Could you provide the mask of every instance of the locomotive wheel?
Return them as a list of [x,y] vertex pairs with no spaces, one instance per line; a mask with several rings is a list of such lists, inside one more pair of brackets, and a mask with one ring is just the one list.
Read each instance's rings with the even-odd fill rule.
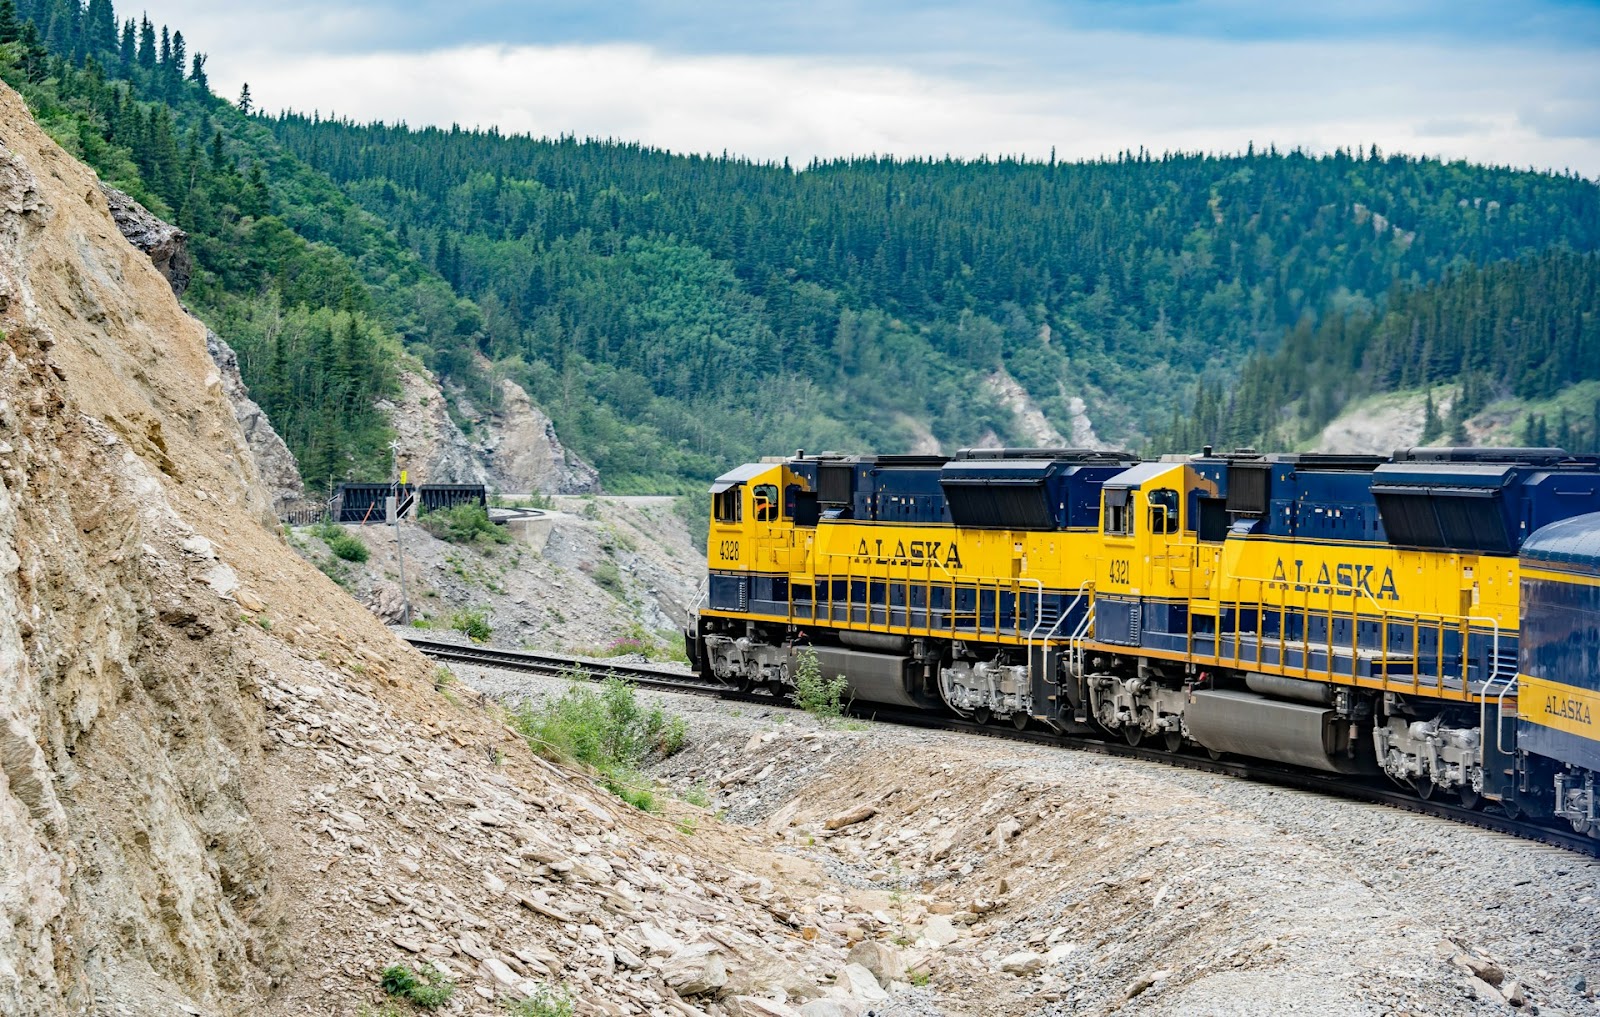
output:
[[775,698],[782,699],[785,694],[785,684],[780,680],[775,679],[764,683],[764,687],[767,692]]
[[983,725],[987,725],[993,717],[990,709],[986,707],[979,707],[973,711],[972,716],[977,723]]
[[1177,732],[1168,732],[1164,735],[1166,752],[1176,753],[1182,748],[1183,740],[1181,733]]
[[1219,761],[1223,758],[1224,753],[1220,751],[1208,748],[1206,750],[1207,754],[1212,761]]
[[1135,725],[1125,725],[1122,732],[1126,743],[1131,747],[1138,747],[1143,739],[1143,730],[1139,727]]
[[1409,780],[1410,785],[1420,798],[1424,800],[1431,800],[1437,787],[1430,777],[1416,777]]
[[1459,790],[1459,798],[1462,806],[1467,809],[1472,810],[1476,810],[1482,802],[1482,795],[1468,784],[1462,786]]
[[1031,717],[1026,713],[1020,711],[1012,715],[1011,720],[1015,730],[1020,731],[1024,730],[1028,727]]

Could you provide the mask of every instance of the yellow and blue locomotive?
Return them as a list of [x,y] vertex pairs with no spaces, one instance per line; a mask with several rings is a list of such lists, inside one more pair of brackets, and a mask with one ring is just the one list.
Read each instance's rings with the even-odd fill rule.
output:
[[[1441,791],[1585,824],[1593,820],[1595,759],[1574,749],[1597,745],[1586,726],[1598,683],[1572,671],[1595,661],[1544,636],[1519,689],[1519,635],[1547,632],[1536,612],[1590,583],[1600,628],[1600,566],[1571,564],[1567,543],[1579,516],[1600,510],[1600,466],[1554,449],[1418,449],[1377,456],[1210,454],[1147,462],[1117,452],[967,449],[953,457],[798,456],[739,468],[714,485],[707,592],[689,638],[697,668],[747,687],[789,685],[800,649],[814,651],[825,673],[845,675],[857,699],[1073,731],[1093,729],[1177,751],[1189,746],[1343,773],[1384,773],[1426,795]],[[1542,719],[1524,705],[1533,687],[1562,706]]]

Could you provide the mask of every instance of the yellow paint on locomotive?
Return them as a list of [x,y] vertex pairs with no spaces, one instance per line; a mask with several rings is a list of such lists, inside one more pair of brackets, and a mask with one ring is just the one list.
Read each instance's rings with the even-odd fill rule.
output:
[[1593,691],[1523,674],[1519,676],[1518,705],[1518,716],[1524,722],[1592,740],[1600,739],[1600,725],[1595,720],[1600,714],[1600,693]]
[[[873,580],[916,587],[1075,595],[1088,584],[1090,594],[1186,602],[1190,616],[1220,618],[1225,608],[1284,610],[1319,617],[1334,617],[1515,635],[1518,627],[1519,577],[1517,558],[1401,549],[1383,544],[1238,536],[1222,541],[1199,541],[1196,522],[1189,518],[1190,491],[1215,496],[1214,486],[1184,463],[1148,473],[1127,499],[1127,515],[1118,518],[1103,501],[1100,529],[1017,531],[838,520],[800,528],[783,513],[785,490],[806,482],[782,463],[774,463],[714,498],[707,562],[710,570],[787,578],[791,592],[831,580]],[[1134,653],[1206,666],[1228,666],[1230,659],[1100,643],[1089,644],[1107,653]],[[808,609],[794,621],[868,632],[881,626],[841,618],[811,619]],[[1020,646],[1030,640],[1026,629],[983,631],[984,640]],[[952,630],[895,625],[896,634],[950,636]],[[1350,683],[1351,679],[1264,666],[1301,677]],[[741,611],[707,610],[706,615],[729,618],[756,617]],[[1162,490],[1181,494],[1162,504]],[[1411,688],[1410,679],[1392,686]]]

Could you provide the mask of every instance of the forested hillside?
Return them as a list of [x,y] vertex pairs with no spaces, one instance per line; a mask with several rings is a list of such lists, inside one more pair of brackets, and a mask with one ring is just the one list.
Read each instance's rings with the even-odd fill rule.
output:
[[1270,150],[1230,156],[1128,154],[1092,163],[858,159],[796,167],[671,154],[631,144],[355,123],[294,114],[269,115],[210,94],[203,55],[189,55],[182,33],[118,17],[107,0],[0,0],[0,74],[25,94],[49,131],[106,177],[191,233],[199,270],[188,301],[239,350],[246,379],[285,435],[311,484],[377,469],[388,431],[372,404],[393,392],[403,349],[486,402],[499,376],[522,382],[615,491],[676,490],[741,459],[803,446],[902,451],[931,434],[945,445],[1019,438],[1016,423],[980,382],[1003,367],[1063,430],[1071,399],[1083,397],[1102,438],[1144,448],[1297,436],[1364,391],[1455,379],[1470,406],[1504,390],[1553,385],[1594,358],[1592,256],[1600,244],[1600,189],[1585,179],[1353,150],[1320,157]]
[[[1204,383],[1197,387],[1190,413],[1177,413],[1160,443],[1177,449],[1211,443],[1222,446],[1294,447],[1321,429],[1349,402],[1379,392],[1453,385],[1449,413],[1435,415],[1431,400],[1424,441],[1442,437],[1456,444],[1469,443],[1464,422],[1499,395],[1538,400],[1575,383],[1600,379],[1600,256],[1559,247],[1522,259],[1454,269],[1443,280],[1418,288],[1396,285],[1380,308],[1365,305],[1298,322],[1275,351],[1257,356],[1245,366],[1235,387]],[[1559,443],[1572,451],[1600,451],[1600,403],[1583,420],[1526,420],[1521,439],[1531,444]]]
[[[1164,425],[1203,373],[1222,385],[1253,352],[1276,350],[1287,332],[1354,314],[1375,316],[1390,299],[1449,272],[1556,248],[1587,251],[1600,245],[1600,191],[1582,179],[1358,152],[1319,157],[1269,151],[1228,158],[1138,155],[1091,163],[850,160],[793,169],[723,158],[678,157],[628,144],[506,137],[492,131],[422,130],[284,115],[272,127],[294,152],[333,177],[365,208],[404,227],[404,241],[485,309],[491,356],[514,366],[547,402],[564,405],[559,379],[575,370],[623,416],[700,449],[739,448],[726,441],[708,446],[690,421],[752,436],[802,398],[815,416],[857,418],[880,447],[895,447],[894,430],[870,425],[899,411],[929,420],[939,438],[958,441],[997,421],[975,394],[972,374],[1004,366],[1060,421],[1068,395],[1086,395],[1101,432],[1134,444]],[[688,407],[686,427],[669,418]]]
[[315,490],[331,478],[387,473],[388,425],[373,403],[394,392],[402,341],[462,332],[461,343],[471,343],[476,311],[394,240],[385,226],[355,206],[327,179],[283,151],[269,132],[236,105],[210,93],[203,54],[189,54],[182,32],[131,19],[119,22],[108,0],[93,0],[83,9],[71,0],[0,0],[0,76],[25,96],[43,128],[110,182],[188,232],[197,270],[185,302],[237,348],[246,380],[298,458],[302,474]]

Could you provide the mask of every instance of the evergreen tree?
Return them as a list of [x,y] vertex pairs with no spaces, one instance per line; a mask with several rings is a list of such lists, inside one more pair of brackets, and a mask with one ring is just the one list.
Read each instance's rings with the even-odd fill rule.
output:
[[137,60],[140,67],[151,70],[156,67],[158,58],[156,38],[153,26],[147,17],[142,17],[139,28]]
[[1437,413],[1436,407],[1432,397],[1431,387],[1426,396],[1423,428],[1420,441],[1424,445],[1430,444],[1443,433],[1443,425]]
[[249,84],[247,82],[243,84],[237,104],[238,109],[247,116],[253,112],[253,101],[251,96]]
[[121,66],[125,72],[133,67],[137,59],[137,43],[136,28],[134,20],[130,19],[124,22],[121,36],[119,53]]
[[15,42],[21,37],[21,30],[15,0],[0,0],[0,44]]

